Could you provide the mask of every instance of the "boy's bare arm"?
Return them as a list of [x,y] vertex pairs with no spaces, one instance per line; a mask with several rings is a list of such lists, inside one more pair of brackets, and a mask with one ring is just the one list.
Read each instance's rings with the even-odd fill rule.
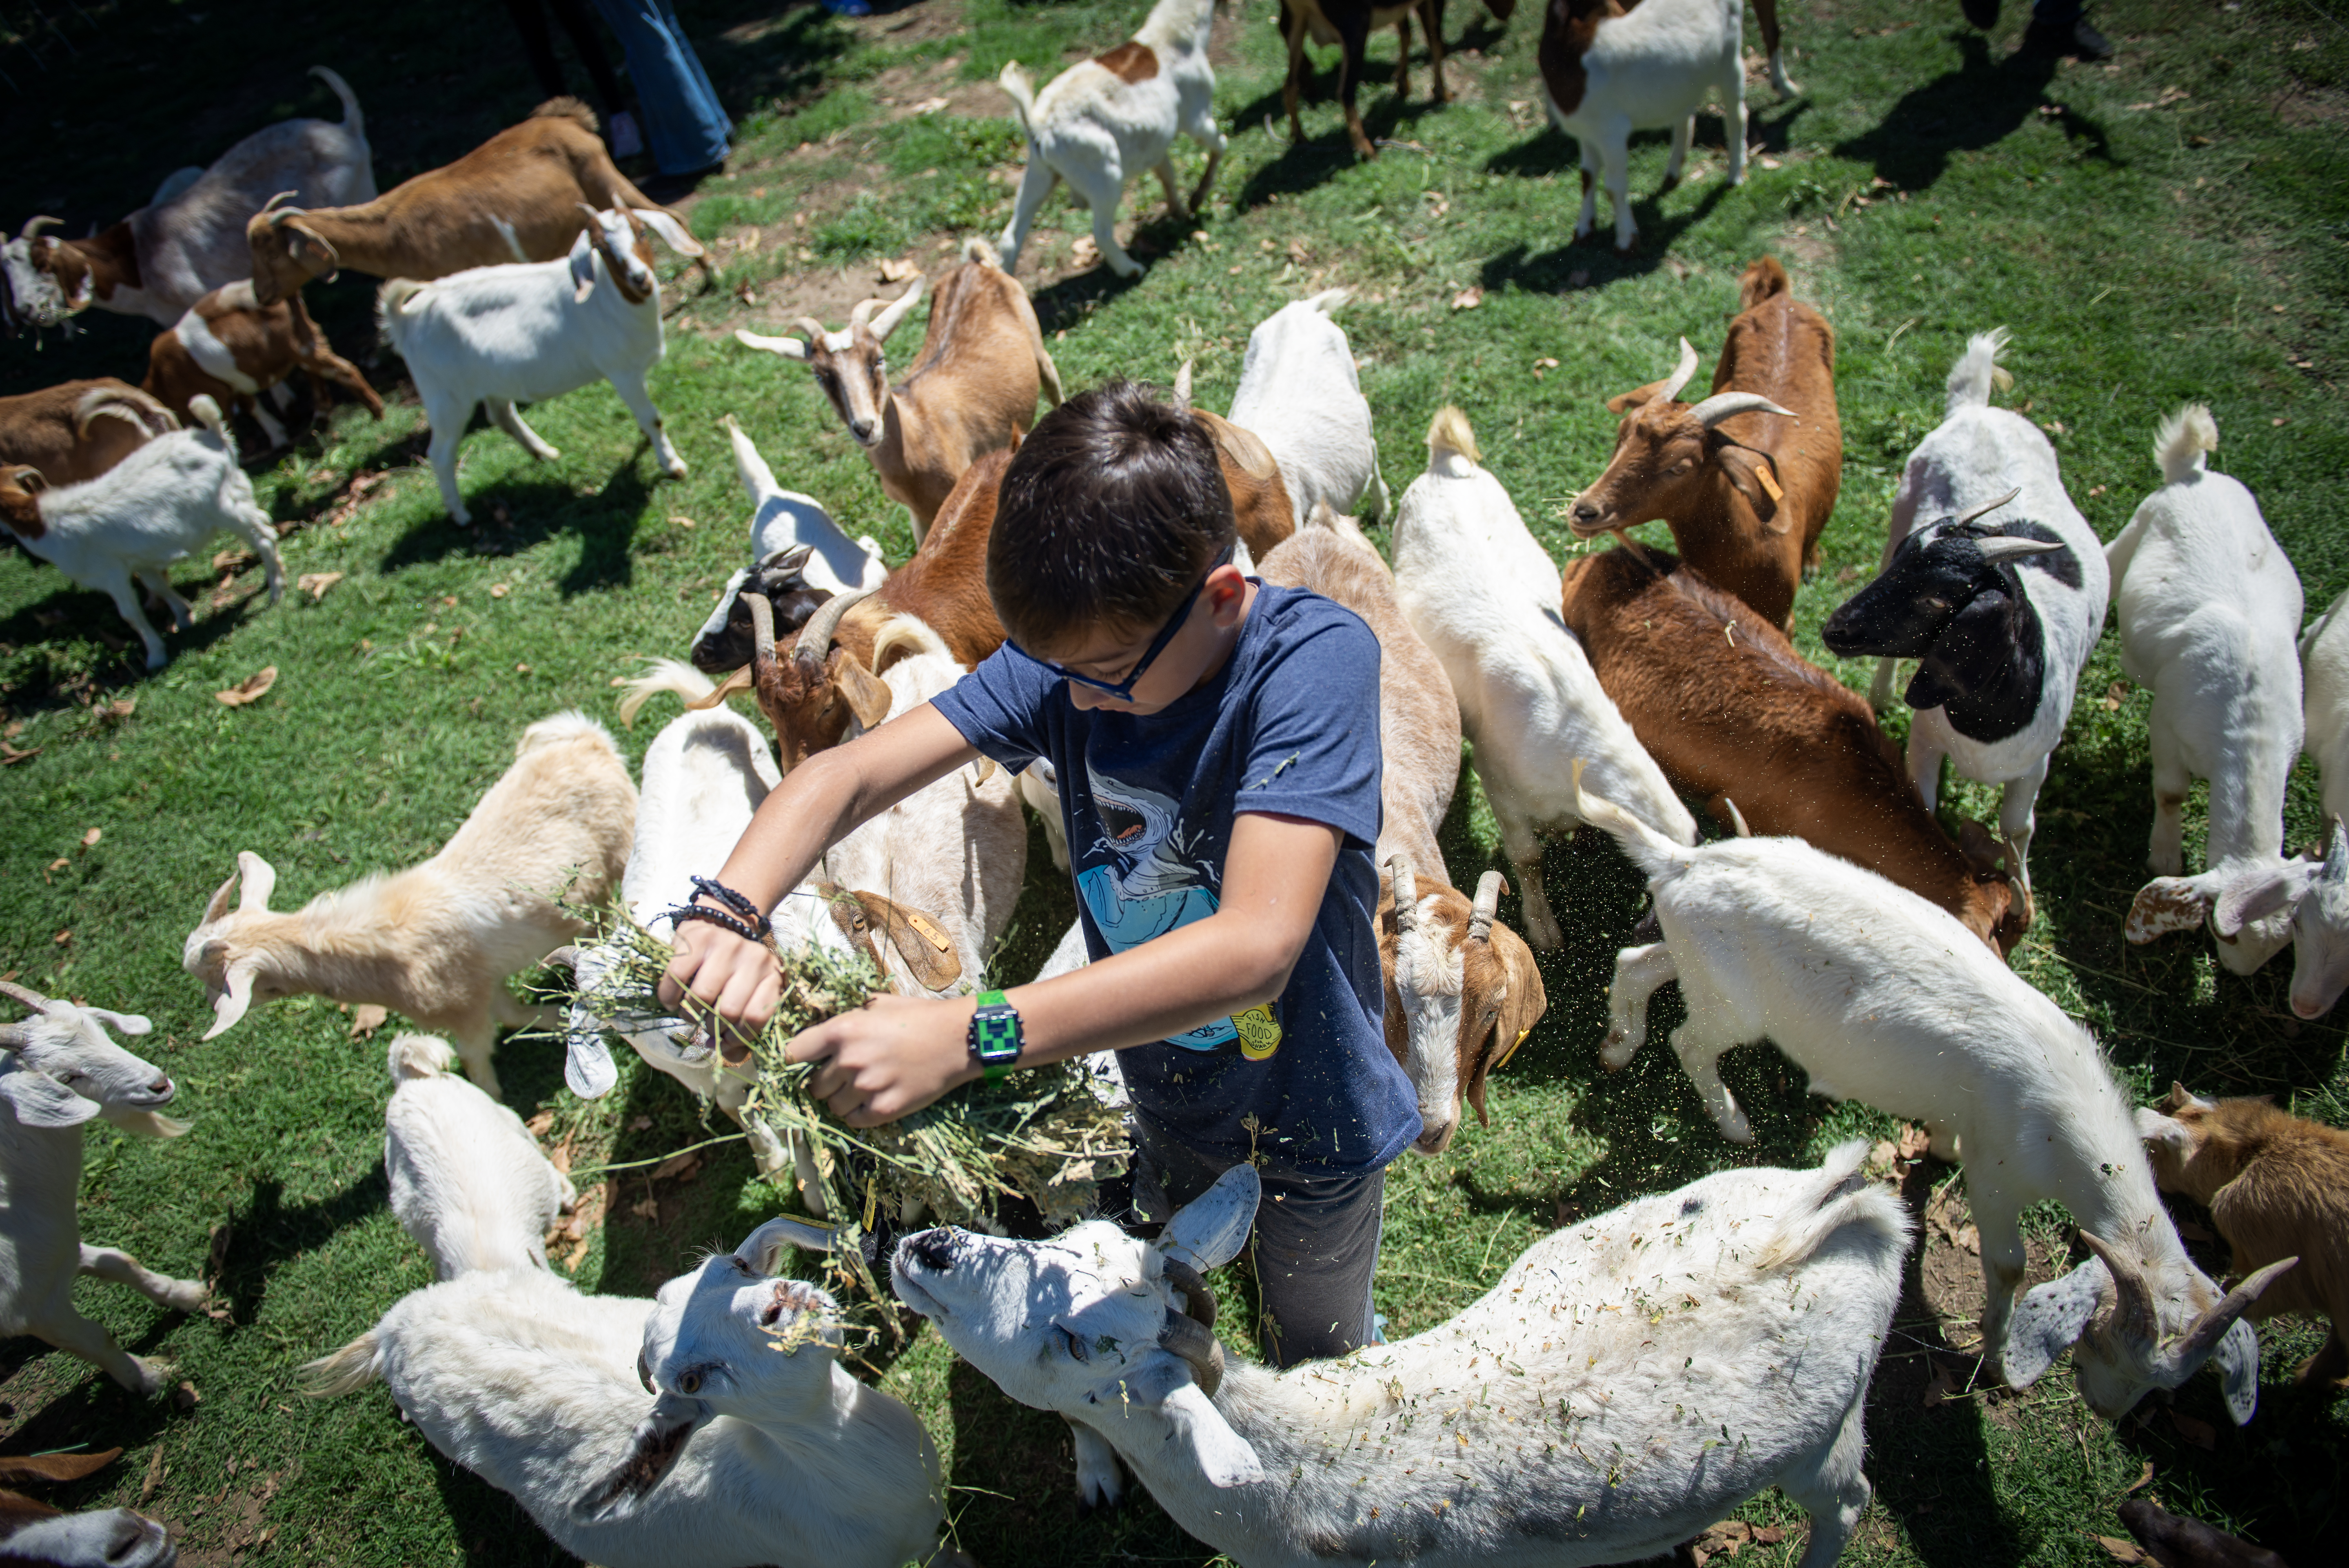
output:
[[[1019,1063],[1032,1065],[1162,1039],[1271,1000],[1283,991],[1317,918],[1343,837],[1340,830],[1304,819],[1251,812],[1234,820],[1218,913],[1065,975],[1009,990],[1008,998],[1021,1015],[1025,1042]],[[867,1127],[898,1119],[977,1075],[966,1046],[974,1001],[881,996],[865,1008],[838,1016],[801,1034],[789,1047],[792,1059],[820,1063],[811,1088],[852,1126]]]
[[[713,873],[719,882],[770,911],[805,879],[829,847],[865,820],[977,757],[977,752],[935,707],[926,703],[843,746],[818,753],[792,771],[765,799],[724,865]],[[678,1006],[687,992],[716,1008],[724,1020],[755,1031],[772,1017],[780,980],[768,950],[712,923],[683,921],[677,925],[676,954],[657,991],[664,1006]]]

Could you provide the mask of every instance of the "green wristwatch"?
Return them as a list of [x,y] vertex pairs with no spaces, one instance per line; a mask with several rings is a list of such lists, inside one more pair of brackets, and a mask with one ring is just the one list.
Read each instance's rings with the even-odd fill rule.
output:
[[968,1028],[968,1051],[982,1066],[986,1080],[992,1081],[1006,1076],[1015,1063],[1024,1044],[1021,1020],[1016,1009],[1009,1004],[1004,991],[991,990],[978,994],[978,1006]]

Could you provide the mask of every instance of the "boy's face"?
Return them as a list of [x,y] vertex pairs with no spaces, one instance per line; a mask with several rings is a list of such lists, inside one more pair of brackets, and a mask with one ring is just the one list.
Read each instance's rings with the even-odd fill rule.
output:
[[[1147,714],[1157,712],[1214,676],[1227,659],[1255,590],[1237,566],[1226,562],[1211,571],[1184,616],[1184,623],[1153,660],[1123,700],[1073,680],[1066,684],[1070,698],[1078,709]],[[1071,671],[1115,685],[1123,681],[1164,628],[1153,626],[1131,633],[1100,631],[1049,654],[1052,662]]]

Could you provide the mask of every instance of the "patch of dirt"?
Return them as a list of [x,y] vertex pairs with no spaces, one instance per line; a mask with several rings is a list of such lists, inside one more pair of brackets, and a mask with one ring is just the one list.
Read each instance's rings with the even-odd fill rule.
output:
[[255,1460],[231,1460],[227,1483],[217,1492],[183,1510],[154,1515],[182,1546],[178,1562],[185,1568],[227,1568],[265,1550],[277,1534],[276,1527],[264,1522],[268,1504],[295,1470],[261,1474]]
[[2336,88],[2302,87],[2297,85],[2278,102],[2276,113],[2284,123],[2296,126],[2349,125],[2349,93]]

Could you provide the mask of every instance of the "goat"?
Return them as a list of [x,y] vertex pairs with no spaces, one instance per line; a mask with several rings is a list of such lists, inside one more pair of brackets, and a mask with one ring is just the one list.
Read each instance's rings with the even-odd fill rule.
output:
[[[34,392],[0,398],[0,466],[34,468],[51,487],[76,484],[99,477],[148,440],[181,428],[180,419],[149,393],[110,377],[71,381]],[[36,507],[29,517],[0,512],[0,521],[19,529],[39,526]]]
[[2304,696],[2304,743],[2308,755],[2319,765],[2322,812],[2330,820],[2349,820],[2349,616],[2342,613],[2349,603],[2349,592],[2344,592],[2299,635],[2298,652],[2302,666]]
[[171,431],[152,438],[94,480],[53,489],[40,470],[24,466],[0,470],[0,514],[26,550],[79,585],[107,593],[144,645],[146,669],[158,670],[168,662],[169,651],[145,614],[136,585],[144,585],[165,603],[177,630],[192,626],[192,608],[172,589],[165,571],[223,531],[234,533],[259,557],[265,569],[269,603],[275,603],[283,593],[283,568],[269,515],[260,507],[216,403],[201,394],[191,401],[191,414],[202,428]]
[[93,1453],[0,1456],[0,1563],[15,1568],[172,1568],[178,1554],[164,1524],[121,1507],[68,1514],[6,1488],[13,1485],[77,1480],[95,1473],[120,1457],[120,1448]]
[[183,968],[205,985],[214,1021],[203,1037],[213,1038],[241,1020],[254,1001],[306,994],[395,1008],[427,1030],[451,1038],[471,1080],[493,1097],[501,1093],[492,1058],[498,1024],[519,1026],[533,1020],[505,988],[506,977],[533,968],[581,929],[562,903],[593,907],[610,896],[630,851],[636,791],[605,730],[574,710],[535,722],[523,731],[512,763],[439,853],[416,866],[320,894],[299,912],[269,910],[277,872],[256,853],[244,851],[183,944]]
[[[2302,666],[2292,641],[2303,611],[2302,584],[2244,485],[2204,468],[2219,437],[2207,407],[2191,404],[2162,422],[2154,452],[2167,482],[2145,500],[2106,551],[2125,674],[2155,694],[2148,722],[2155,809],[2148,862],[2156,876],[2135,897],[2125,931],[2134,944],[2209,923],[2221,965],[2239,975],[2252,973],[2289,944],[2297,949],[2291,1005],[2302,1018],[2322,1016],[2349,983],[2349,888],[2323,867],[2283,853],[2286,779],[2303,742]],[[2204,872],[2184,876],[2182,806],[2195,774],[2211,782]]]
[[[1126,180],[1147,168],[1154,170],[1164,189],[1170,216],[1187,224],[1205,198],[1229,143],[1213,121],[1215,74],[1207,55],[1216,0],[1158,0],[1133,38],[1102,56],[1069,67],[1038,94],[1015,59],[1003,67],[997,83],[1010,99],[1027,146],[1027,159],[1013,213],[996,247],[1003,270],[1014,270],[1034,219],[1061,180],[1091,208],[1094,245],[1119,277],[1137,277],[1143,269],[1116,240],[1114,220]],[[1186,135],[1206,150],[1208,161],[1186,204],[1178,190],[1171,151],[1176,135]]]
[[[1254,1167],[1236,1164],[1149,1243],[1098,1220],[1041,1243],[933,1229],[900,1242],[891,1269],[897,1299],[932,1321],[948,1345],[1019,1402],[1061,1412],[1077,1430],[1081,1488],[1114,1501],[1121,1459],[1181,1527],[1249,1568],[1406,1560],[1430,1568],[1630,1562],[1666,1553],[1744,1499],[1776,1483],[1814,1516],[1805,1568],[1832,1563],[1871,1496],[1860,1469],[1867,1384],[1899,1298],[1909,1223],[1897,1199],[1859,1176],[1863,1144],[1837,1148],[1820,1171],[1728,1171],[1553,1233],[1523,1253],[1485,1296],[1444,1325],[1408,1339],[1277,1373],[1225,1357],[1212,1331],[1215,1301],[1199,1272],[1230,1259],[1247,1240],[1261,1191]],[[1488,1357],[1516,1377],[1470,1370]]]
[[916,1416],[891,1395],[856,1381],[839,1365],[836,1308],[830,1295],[798,1280],[771,1277],[785,1245],[824,1246],[828,1233],[792,1220],[762,1223],[738,1247],[664,1284],[655,1299],[584,1295],[541,1270],[470,1274],[405,1295],[367,1333],[304,1369],[314,1396],[347,1395],[380,1377],[401,1412],[440,1453],[511,1495],[563,1548],[609,1568],[718,1568],[781,1558],[852,1568],[885,1568],[933,1560],[943,1504],[937,1452]]
[[454,163],[418,175],[379,197],[330,208],[284,204],[274,198],[245,228],[256,302],[268,305],[294,293],[313,277],[331,277],[342,268],[381,278],[437,279],[462,270],[506,263],[546,262],[563,258],[588,226],[580,213],[626,207],[656,231],[675,253],[705,262],[702,249],[673,214],[649,201],[616,169],[596,130],[595,114],[576,98],[554,98]]
[[[2116,1419],[2154,1387],[2174,1388],[2215,1356],[2233,1419],[2249,1420],[2257,1398],[2259,1342],[2241,1315],[2273,1274],[2266,1270],[2225,1295],[2191,1261],[2157,1192],[2128,1109],[2090,1034],[1931,903],[1875,874],[1792,838],[1732,839],[1689,848],[1664,838],[1630,813],[1585,793],[1581,807],[1648,874],[1662,940],[1618,954],[1601,1060],[1611,1071],[1626,1067],[1645,1039],[1647,1001],[1661,985],[1677,978],[1689,1013],[1671,1043],[1717,1127],[1733,1143],[1753,1140],[1744,1114],[1719,1078],[1717,1059],[1733,1047],[1767,1038],[1808,1074],[1811,1091],[1923,1122],[1937,1158],[1962,1161],[1984,1274],[1983,1350],[2015,1388],[2029,1387],[2069,1344],[2079,1386],[2092,1410]],[[2020,1212],[2047,1199],[2069,1209],[2091,1260],[2013,1301],[2026,1265]],[[2115,1299],[2111,1315],[2091,1324],[2108,1286]]]
[[548,1267],[543,1238],[557,1212],[570,1210],[578,1196],[571,1181],[550,1162],[517,1114],[467,1081],[448,1076],[455,1054],[447,1041],[429,1035],[400,1034],[388,1049],[393,1091],[386,1109],[385,1163],[392,1212],[404,1231],[430,1254],[438,1279],[446,1281],[468,1273]]
[[357,367],[336,353],[311,319],[298,291],[274,305],[257,304],[249,279],[222,286],[199,299],[171,330],[158,335],[150,345],[144,389],[173,412],[185,416],[195,395],[211,396],[223,409],[248,411],[274,449],[287,444],[287,433],[254,395],[277,387],[298,369],[306,372],[316,389],[330,379],[352,392],[378,420],[382,417],[383,403]]
[[[1944,756],[1962,777],[2004,787],[1999,821],[2015,878],[2027,894],[2035,799],[2068,721],[2078,681],[2101,633],[2111,578],[2100,541],[2064,491],[2053,446],[2026,418],[1988,404],[2004,330],[1974,336],[1948,378],[1948,417],[1910,455],[1895,503],[1880,574],[1835,612],[1822,628],[1822,639],[1837,655],[1881,655],[1878,686],[1889,687],[1889,659],[1914,656],[1920,665],[1905,695],[1914,712],[1907,754],[1909,775],[1929,813],[1936,808]],[[2012,503],[2011,521],[1986,526],[1978,520]]]
[[58,220],[36,216],[0,253],[15,311],[38,326],[55,325],[89,306],[173,325],[208,292],[252,277],[255,271],[247,236],[248,222],[279,191],[316,206],[364,203],[377,199],[370,151],[357,99],[344,79],[326,67],[310,69],[341,98],[345,116],[339,126],[307,118],[279,122],[243,139],[175,192],[166,186],[155,201],[80,242],[48,237],[40,232]]
[[2131,1497],[2119,1503],[2116,1511],[2125,1526],[2147,1553],[2137,1561],[2154,1563],[2161,1568],[2288,1568],[2282,1557],[2194,1519],[2168,1512],[2147,1498]]
[[444,503],[460,527],[472,521],[456,485],[456,449],[475,407],[485,402],[494,421],[536,459],[551,461],[561,455],[526,425],[514,405],[549,399],[603,378],[634,415],[664,473],[680,479],[687,471],[646,388],[646,377],[666,352],[649,233],[631,210],[593,211],[564,260],[480,267],[424,283],[397,277],[381,285],[377,312],[385,338],[408,364],[431,426],[429,456]]
[[1286,305],[1252,328],[1228,421],[1258,437],[1276,459],[1296,519],[1307,519],[1323,502],[1335,513],[1382,518],[1391,511],[1391,496],[1379,470],[1369,406],[1361,393],[1358,373],[1347,337],[1330,315],[1350,299],[1350,290],[1336,287]]
[[73,1283],[84,1273],[129,1286],[168,1310],[196,1311],[210,1295],[202,1283],[155,1274],[125,1253],[81,1242],[78,1211],[85,1121],[100,1116],[126,1130],[149,1137],[177,1138],[189,1127],[159,1112],[173,1099],[177,1086],[160,1069],[114,1043],[107,1029],[139,1037],[151,1031],[148,1018],[50,998],[3,981],[0,989],[35,1015],[20,1023],[0,1024],[0,1336],[28,1334],[97,1365],[131,1393],[152,1398],[170,1385],[170,1365],[125,1353],[105,1327],[82,1316],[72,1305]]
[[1529,946],[1496,917],[1498,899],[1508,884],[1496,870],[1481,874],[1473,902],[1444,881],[1416,874],[1407,855],[1397,853],[1387,862],[1388,875],[1377,913],[1377,928],[1386,985],[1385,1030],[1388,1046],[1413,1084],[1423,1128],[1413,1149],[1429,1157],[1447,1150],[1464,1119],[1463,1102],[1487,1126],[1486,1080],[1508,1060],[1547,1011],[1546,988]]
[[1027,294],[982,240],[965,247],[965,260],[943,278],[930,305],[923,348],[904,382],[889,384],[885,345],[923,294],[920,277],[895,301],[864,300],[852,310],[847,330],[833,334],[810,316],[798,320],[802,339],[736,331],[738,342],[808,365],[819,386],[877,473],[885,494],[908,508],[918,544],[960,478],[983,455],[1014,446],[1031,425],[1040,392],[1055,407],[1062,401],[1061,383]]
[[2164,1191],[2184,1193],[2209,1210],[2231,1251],[2234,1272],[2249,1274],[2287,1257],[2298,1256],[2302,1265],[2267,1288],[2248,1315],[2255,1320],[2293,1312],[2329,1318],[2332,1333],[2322,1348],[2295,1369],[2297,1380],[2337,1382],[2349,1375],[2349,1132],[2291,1115],[2260,1099],[2200,1099],[2175,1082],[2162,1109],[2136,1111],[2136,1129],[2147,1146],[2156,1183]]
[[1734,594],[1784,632],[1805,570],[1816,563],[1817,543],[1839,493],[1843,443],[1833,383],[1835,341],[1832,329],[1816,309],[1795,299],[1782,264],[1767,255],[1753,263],[1742,278],[1741,313],[1732,320],[1708,397],[1690,406],[1676,400],[1698,362],[1685,338],[1671,377],[1609,400],[1608,409],[1623,415],[1612,457],[1600,477],[1572,503],[1568,524],[1576,539],[1587,541],[1660,516],[1669,524],[1681,557],[1709,582]]
[[1217,464],[1231,499],[1240,548],[1234,559],[1245,573],[1252,573],[1256,560],[1269,553],[1296,531],[1298,515],[1279,460],[1261,436],[1228,418],[1195,405],[1192,395],[1192,362],[1186,360],[1177,372],[1170,403],[1177,410],[1187,414],[1208,436],[1215,448]]
[[1407,489],[1397,511],[1392,535],[1398,597],[1403,614],[1445,669],[1520,893],[1526,940],[1537,950],[1557,950],[1565,942],[1546,895],[1540,861],[1542,830],[1578,825],[1563,774],[1573,757],[1590,758],[1611,789],[1682,841],[1694,842],[1696,825],[1602,685],[1576,634],[1558,619],[1560,573],[1525,524],[1500,481],[1482,468],[1474,433],[1456,407],[1439,410],[1428,430],[1429,469]]
[[1443,73],[1443,0],[1282,0],[1280,26],[1287,44],[1288,65],[1282,95],[1295,143],[1304,140],[1299,112],[1300,91],[1308,67],[1303,48],[1309,33],[1315,44],[1340,46],[1339,92],[1350,142],[1359,158],[1375,157],[1376,148],[1368,136],[1355,102],[1356,88],[1365,67],[1367,43],[1372,32],[1391,25],[1397,28],[1399,39],[1395,88],[1399,98],[1409,97],[1410,18],[1417,14],[1428,38],[1434,101],[1440,105],[1451,101]]
[[1596,219],[1596,181],[1603,180],[1613,203],[1618,253],[1630,254],[1638,241],[1628,192],[1630,134],[1635,130],[1671,127],[1674,134],[1663,187],[1676,185],[1692,139],[1695,111],[1708,97],[1718,97],[1725,124],[1730,186],[1744,184],[1746,126],[1744,88],[1742,0],[1646,0],[1626,15],[1617,0],[1548,0],[1537,51],[1543,101],[1557,129],[1576,138],[1580,149],[1582,202],[1573,236],[1578,241],[1591,233]]

